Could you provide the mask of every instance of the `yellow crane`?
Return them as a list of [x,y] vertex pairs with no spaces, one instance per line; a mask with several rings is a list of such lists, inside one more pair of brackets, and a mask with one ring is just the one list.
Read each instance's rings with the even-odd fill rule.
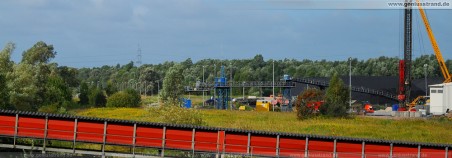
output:
[[444,83],[447,83],[452,82],[451,74],[449,72],[446,64],[443,58],[440,50],[437,43],[433,33],[430,26],[429,22],[425,13],[424,10],[421,5],[420,0],[416,0],[421,15],[426,29],[434,51],[436,57],[441,71],[444,78],[445,78]]
[[[416,0],[418,7],[426,29],[432,46],[439,65],[440,69],[445,80],[444,79],[444,83],[447,83],[452,82],[451,74],[449,72],[446,64],[443,58],[440,50],[433,33],[431,29],[430,25],[424,10],[421,5],[420,0]],[[428,102],[426,97],[424,96],[419,96],[413,100],[408,106],[409,106],[409,109],[412,109],[418,102],[419,101],[423,100],[424,102]]]

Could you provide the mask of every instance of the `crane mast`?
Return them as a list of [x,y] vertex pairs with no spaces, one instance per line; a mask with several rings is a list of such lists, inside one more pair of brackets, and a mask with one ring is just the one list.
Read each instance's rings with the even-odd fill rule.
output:
[[[404,108],[406,107],[402,105],[407,105],[409,105],[408,104],[410,100],[411,84],[411,80],[412,50],[412,8],[410,5],[406,5],[404,11],[404,59],[400,61],[399,66],[399,94],[398,98],[399,102],[403,109]],[[411,3],[412,0],[405,0],[405,3]]]
[[434,51],[436,57],[440,68],[443,76],[445,79],[444,83],[448,83],[451,82],[451,75],[448,70],[447,66],[443,58],[440,50],[437,43],[433,33],[432,31],[426,15],[421,5],[420,0],[416,0],[422,18],[426,29]]

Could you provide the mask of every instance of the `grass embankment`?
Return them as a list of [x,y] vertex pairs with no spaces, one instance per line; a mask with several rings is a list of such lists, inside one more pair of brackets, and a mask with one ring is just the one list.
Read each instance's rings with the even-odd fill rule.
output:
[[[203,120],[207,126],[246,129],[281,132],[287,132],[333,136],[343,136],[350,137],[409,141],[420,142],[443,143],[451,144],[452,136],[450,132],[452,128],[452,121],[445,119],[399,119],[401,120],[373,118],[357,116],[353,118],[347,119],[319,118],[304,120],[297,120],[295,113],[271,112],[239,111],[213,110],[200,110]],[[93,108],[75,111],[73,112],[77,115],[95,117],[121,119],[141,121],[164,122],[160,117],[153,114],[143,108]]]

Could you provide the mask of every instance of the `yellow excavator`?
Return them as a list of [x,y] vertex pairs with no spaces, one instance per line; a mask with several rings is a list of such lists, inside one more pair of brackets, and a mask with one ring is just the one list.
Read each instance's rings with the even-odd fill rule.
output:
[[[449,72],[446,64],[443,58],[440,50],[433,33],[430,26],[429,22],[424,10],[421,5],[420,0],[416,0],[421,16],[427,32],[432,46],[439,65],[441,71],[444,78],[445,79],[443,83],[448,83],[452,82],[452,76]],[[416,98],[410,103],[409,108],[410,109],[412,109],[418,102],[423,100],[425,105],[428,101],[426,97],[427,96],[419,96]]]

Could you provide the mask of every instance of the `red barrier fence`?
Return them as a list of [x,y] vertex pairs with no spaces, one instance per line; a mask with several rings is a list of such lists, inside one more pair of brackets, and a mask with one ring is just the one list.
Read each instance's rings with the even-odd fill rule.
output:
[[[337,137],[332,137],[286,133],[275,133],[259,131],[250,131],[234,129],[214,128],[198,126],[191,126],[119,120],[92,118],[74,116],[4,110],[0,110],[0,135],[14,138],[14,147],[17,138],[34,138],[46,140],[55,140],[77,142],[93,143],[102,144],[102,154],[106,145],[120,145],[134,147],[143,147],[160,149],[163,156],[165,149],[172,149],[197,152],[207,152],[221,154],[255,155],[273,157],[338,157],[355,158],[364,157],[368,158],[395,157],[404,157],[452,158],[452,152],[448,152],[452,144],[434,144],[391,141]],[[45,150],[45,142],[42,149]]]

